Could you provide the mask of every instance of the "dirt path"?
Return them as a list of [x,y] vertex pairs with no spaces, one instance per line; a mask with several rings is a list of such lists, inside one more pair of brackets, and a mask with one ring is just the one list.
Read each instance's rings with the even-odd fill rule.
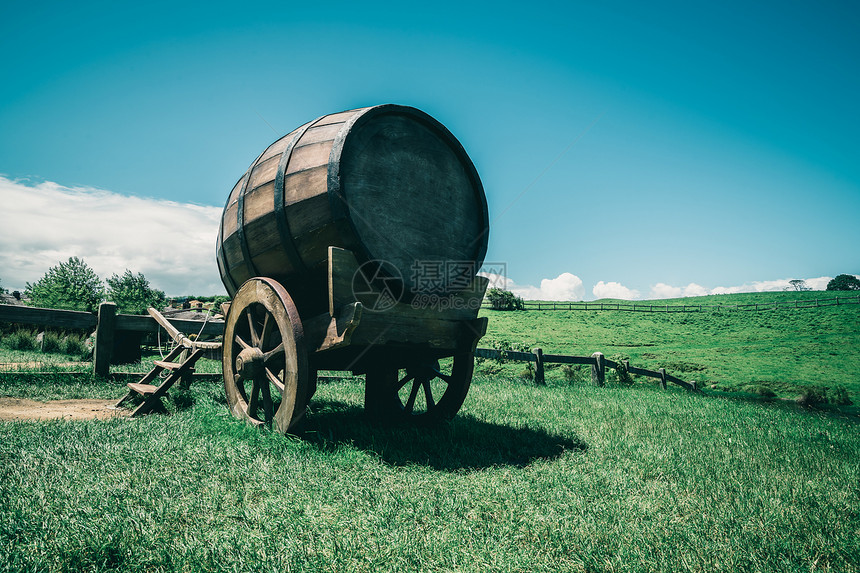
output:
[[131,411],[127,409],[113,409],[114,400],[93,400],[89,399],[77,400],[65,400],[45,402],[14,398],[0,398],[0,420],[45,420],[62,418],[75,420],[94,419],[106,419],[114,417],[127,417]]
[[30,362],[0,363],[0,372],[13,372],[17,371],[28,372],[39,368],[62,367],[80,367],[82,371],[91,366],[91,362],[52,362],[32,361]]

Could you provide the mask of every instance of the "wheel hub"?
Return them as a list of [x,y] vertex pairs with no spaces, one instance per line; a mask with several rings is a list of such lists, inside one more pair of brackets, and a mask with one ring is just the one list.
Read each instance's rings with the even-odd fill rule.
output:
[[262,352],[258,347],[244,349],[240,352],[235,361],[236,371],[245,379],[253,379],[262,372],[264,364],[264,356]]

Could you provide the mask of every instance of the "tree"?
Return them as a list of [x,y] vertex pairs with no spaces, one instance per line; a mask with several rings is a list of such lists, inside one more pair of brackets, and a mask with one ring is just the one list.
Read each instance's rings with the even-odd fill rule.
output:
[[486,296],[494,310],[524,310],[524,302],[522,298],[518,297],[509,291],[497,288],[492,288],[487,291]]
[[841,274],[828,282],[826,290],[831,291],[843,291],[860,290],[860,279],[853,275]]
[[794,279],[789,281],[789,284],[797,291],[808,291],[813,290],[807,286],[804,280],[800,279]]
[[119,276],[115,274],[107,279],[108,288],[107,299],[117,304],[118,311],[131,314],[146,314],[146,310],[149,306],[160,308],[165,303],[165,295],[163,291],[151,288],[149,282],[142,273],[134,274],[127,268],[123,275]]
[[49,268],[46,274],[34,284],[26,283],[25,293],[33,306],[49,308],[92,311],[96,310],[103,298],[104,288],[102,282],[92,269],[81,259],[71,256],[66,262],[60,262],[57,266]]

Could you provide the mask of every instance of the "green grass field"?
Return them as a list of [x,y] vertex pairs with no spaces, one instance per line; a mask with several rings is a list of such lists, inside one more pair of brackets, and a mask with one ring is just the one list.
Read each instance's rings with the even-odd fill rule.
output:
[[[482,315],[490,317],[490,326],[481,346],[502,342],[528,347],[541,346],[546,353],[588,356],[597,350],[614,359],[629,359],[632,365],[652,369],[661,367],[681,378],[716,386],[718,390],[760,392],[766,388],[779,397],[792,398],[809,388],[843,388],[854,402],[860,391],[860,304],[818,308],[751,311],[715,310],[681,313],[649,313],[614,311],[526,311],[506,312],[483,310]],[[774,301],[822,298],[822,292],[812,293],[769,293],[700,297],[666,301],[668,305],[770,303]],[[547,373],[550,378],[560,379],[560,369],[556,367]],[[512,373],[519,366],[509,365],[507,372]]]
[[[853,408],[818,409],[715,390],[695,394],[673,387],[661,391],[653,381],[597,388],[554,371],[547,386],[539,388],[515,375],[522,365],[503,364],[495,375],[477,374],[461,413],[449,424],[422,430],[372,427],[362,418],[362,383],[349,380],[321,383],[303,431],[295,437],[254,430],[229,415],[221,385],[201,382],[192,386],[193,406],[181,409],[168,402],[171,414],[104,421],[0,422],[0,571],[796,571],[860,571],[860,419]],[[803,370],[803,355],[828,356],[832,346],[839,353],[823,375],[857,391],[851,352],[857,349],[857,306],[828,309],[731,314],[647,315],[613,312],[491,312],[490,340],[542,345],[547,351],[586,355],[596,350],[627,355],[635,365],[666,366],[668,360],[705,366],[693,371],[697,379],[714,381],[719,387],[770,378],[798,386],[816,381],[788,375]],[[125,386],[83,375],[71,380],[59,374],[34,378],[0,372],[0,396],[40,399],[121,397]],[[780,364],[795,353],[800,357],[793,369]]]

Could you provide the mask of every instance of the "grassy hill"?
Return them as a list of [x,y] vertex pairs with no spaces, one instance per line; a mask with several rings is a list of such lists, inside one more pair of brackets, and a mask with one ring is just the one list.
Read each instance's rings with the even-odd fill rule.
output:
[[[684,379],[697,381],[724,391],[745,391],[768,395],[769,391],[781,397],[793,397],[811,388],[847,391],[855,402],[860,386],[860,304],[846,305],[795,309],[790,306],[767,310],[704,309],[700,312],[654,312],[534,310],[508,312],[483,310],[482,315],[490,318],[487,336],[481,341],[481,346],[509,344],[520,347],[542,347],[544,352],[587,356],[598,350],[613,359],[629,359],[634,366],[664,369]],[[828,298],[832,293],[813,292],[797,293],[779,292],[697,297],[653,302],[662,305],[742,305]],[[563,381],[560,367],[547,371],[550,380]],[[507,374],[515,374],[517,366],[507,366]]]
[[[627,386],[611,383],[599,388],[552,370],[549,385],[538,387],[515,377],[522,366],[483,361],[461,412],[451,423],[421,430],[372,426],[362,416],[363,384],[354,378],[321,382],[301,434],[284,436],[248,427],[228,413],[222,385],[195,381],[190,409],[168,401],[169,415],[110,420],[0,421],[0,571],[568,571],[860,571],[860,425],[855,415],[829,409],[804,408],[788,402],[727,398],[719,391],[693,393],[672,387],[663,392],[651,382]],[[596,350],[629,356],[633,363],[680,369],[723,388],[769,377],[793,385],[834,381],[855,388],[858,306],[802,310],[646,314],[611,311],[490,312],[488,342],[540,344],[549,351],[588,354]],[[0,372],[0,396],[45,399],[84,398],[119,399],[125,386],[82,375],[73,380],[56,374],[33,378]],[[824,361],[821,374],[805,365]]]

